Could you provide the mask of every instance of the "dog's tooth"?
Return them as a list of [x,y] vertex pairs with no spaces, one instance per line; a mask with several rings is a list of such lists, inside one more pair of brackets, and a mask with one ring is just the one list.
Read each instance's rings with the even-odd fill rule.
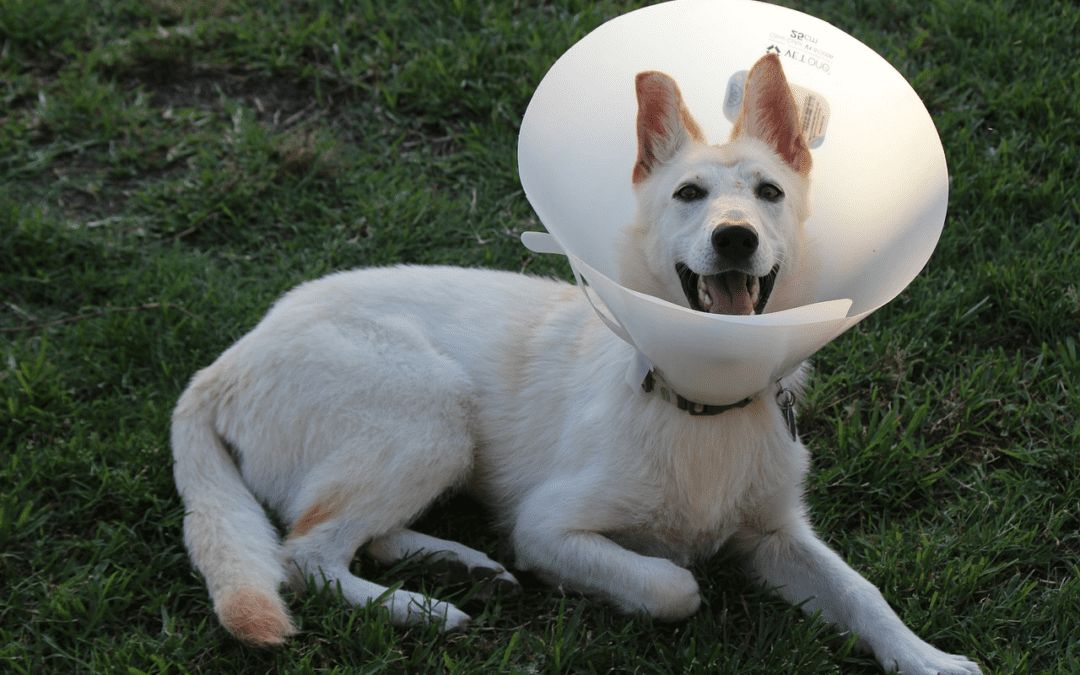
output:
[[698,278],[697,285],[698,299],[703,309],[708,310],[714,302],[709,291],[704,277],[699,276]]

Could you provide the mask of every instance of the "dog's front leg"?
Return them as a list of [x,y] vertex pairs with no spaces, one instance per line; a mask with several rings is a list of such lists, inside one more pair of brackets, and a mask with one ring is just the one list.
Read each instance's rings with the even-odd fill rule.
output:
[[922,640],[906,627],[875,587],[850,567],[812,532],[800,504],[783,505],[776,517],[755,518],[744,526],[737,536],[737,546],[747,554],[750,570],[762,583],[793,604],[804,602],[802,608],[808,615],[818,614],[843,633],[856,633],[860,649],[871,651],[887,673],[897,672],[907,675],[970,675],[980,673],[979,667],[965,657],[942,652]]
[[571,478],[551,481],[533,491],[519,506],[513,532],[517,567],[533,572],[551,584],[602,598],[629,612],[644,611],[658,619],[668,621],[683,619],[696,612],[700,604],[699,586],[689,571],[664,558],[643,556],[622,547],[601,533],[615,530],[626,523],[628,505],[607,501],[608,493],[601,481],[579,475]]

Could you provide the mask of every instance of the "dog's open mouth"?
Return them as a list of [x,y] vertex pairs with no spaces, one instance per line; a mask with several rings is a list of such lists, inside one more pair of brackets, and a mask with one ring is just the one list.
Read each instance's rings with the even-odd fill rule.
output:
[[766,275],[760,278],[737,271],[729,271],[714,275],[700,275],[692,271],[684,263],[676,263],[676,270],[679,276],[687,299],[692,309],[703,312],[718,314],[738,315],[763,314],[780,267],[775,267]]

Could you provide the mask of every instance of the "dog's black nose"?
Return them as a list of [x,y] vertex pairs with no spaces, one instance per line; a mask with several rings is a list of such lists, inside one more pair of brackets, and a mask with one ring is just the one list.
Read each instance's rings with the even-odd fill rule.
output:
[[740,225],[718,226],[712,233],[712,244],[716,252],[728,262],[741,262],[746,260],[756,251],[759,241],[756,233],[751,227]]

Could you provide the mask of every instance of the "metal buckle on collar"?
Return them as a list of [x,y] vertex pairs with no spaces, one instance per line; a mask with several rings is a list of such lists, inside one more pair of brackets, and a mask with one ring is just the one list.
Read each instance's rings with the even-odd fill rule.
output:
[[690,401],[680,395],[676,395],[677,399],[677,407],[681,410],[685,410],[692,416],[704,416],[709,414],[708,410],[711,406],[704,404]]

